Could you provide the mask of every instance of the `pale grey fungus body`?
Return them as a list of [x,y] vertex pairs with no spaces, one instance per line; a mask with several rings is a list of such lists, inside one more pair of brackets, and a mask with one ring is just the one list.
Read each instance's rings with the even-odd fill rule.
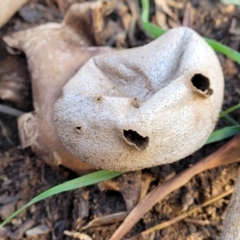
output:
[[116,51],[92,57],[86,62],[65,86],[62,95],[55,105],[55,122],[59,136],[64,145],[73,155],[97,168],[119,171],[127,171],[136,170],[173,162],[182,159],[202,147],[215,127],[222,104],[223,97],[224,81],[222,70],[218,59],[215,53],[201,37],[191,29],[183,27],[170,30],[161,37],[146,45],[138,48]]

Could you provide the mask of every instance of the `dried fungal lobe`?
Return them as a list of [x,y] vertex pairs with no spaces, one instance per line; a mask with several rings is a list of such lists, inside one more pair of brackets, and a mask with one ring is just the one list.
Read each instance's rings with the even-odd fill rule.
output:
[[95,170],[95,168],[70,154],[64,147],[58,136],[54,123],[53,109],[54,104],[61,94],[62,88],[66,83],[89,58],[95,55],[112,51],[114,49],[107,47],[94,47],[94,36],[92,29],[91,11],[102,9],[101,5],[102,1],[96,2],[88,2],[81,4],[72,4],[61,23],[49,23],[12,33],[3,37],[3,41],[9,46],[24,51],[27,58],[29,70],[31,77],[34,111],[20,116],[18,120],[18,130],[22,148],[31,147],[34,152],[47,163],[54,167],[62,165],[76,172],[81,175]]
[[224,84],[223,73],[217,56],[202,38],[191,29],[183,27],[170,30],[166,34],[145,46],[103,54],[90,58],[70,80],[64,87],[62,95],[55,105],[55,123],[61,140],[65,146],[73,155],[98,168],[119,171],[131,171],[173,162],[184,158],[203,146],[215,126],[222,105]]

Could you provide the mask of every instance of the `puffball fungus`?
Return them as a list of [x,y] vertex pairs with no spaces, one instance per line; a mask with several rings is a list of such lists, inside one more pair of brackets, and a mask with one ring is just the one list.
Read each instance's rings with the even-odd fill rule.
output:
[[70,80],[64,87],[62,95],[55,105],[55,122],[59,136],[64,145],[70,153],[97,168],[119,171],[131,171],[173,162],[186,157],[203,146],[215,126],[222,105],[224,82],[222,70],[216,54],[200,36],[192,30],[185,27],[179,27],[171,30],[156,40],[142,47],[112,52],[91,57]]

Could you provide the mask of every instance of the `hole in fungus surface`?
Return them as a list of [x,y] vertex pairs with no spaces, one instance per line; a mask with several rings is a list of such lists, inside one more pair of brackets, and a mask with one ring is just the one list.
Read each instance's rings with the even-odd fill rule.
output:
[[201,74],[196,74],[192,77],[191,81],[194,87],[203,92],[206,92],[206,95],[212,95],[213,91],[210,87],[210,82],[209,78],[208,78]]
[[81,131],[81,126],[76,126],[76,131],[79,132]]
[[132,106],[136,108],[139,108],[139,104],[138,103],[137,98],[133,98],[131,102]]
[[124,130],[123,133],[124,136],[127,141],[128,142],[132,145],[135,145],[137,149],[141,150],[145,150],[147,147],[149,143],[149,137],[144,137],[139,134],[135,131],[131,130]]

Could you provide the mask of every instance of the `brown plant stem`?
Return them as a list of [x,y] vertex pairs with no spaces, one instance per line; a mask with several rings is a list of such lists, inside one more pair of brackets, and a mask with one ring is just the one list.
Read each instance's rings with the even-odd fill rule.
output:
[[134,225],[141,219],[141,217],[157,203],[170,193],[184,185],[195,175],[207,170],[224,165],[240,161],[240,153],[239,149],[240,141],[240,133],[238,135],[222,147],[215,152],[184,171],[166,182],[160,185],[153,190],[144,197],[139,203],[130,213],[113,235],[109,240],[119,240],[123,238],[127,232],[129,232]]
[[163,229],[182,220],[198,210],[211,204],[227,196],[232,193],[234,188],[233,187],[228,190],[220,194],[209,199],[202,204],[195,207],[189,210],[170,220],[156,225],[144,231],[140,234],[128,240],[133,240],[137,238],[139,235],[144,236],[148,235],[153,232],[159,230]]

